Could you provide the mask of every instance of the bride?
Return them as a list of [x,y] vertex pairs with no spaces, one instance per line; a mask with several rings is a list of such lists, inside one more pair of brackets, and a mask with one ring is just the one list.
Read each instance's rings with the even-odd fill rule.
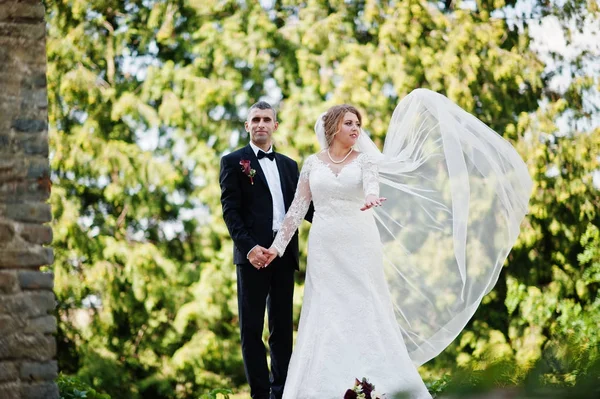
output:
[[362,116],[354,106],[335,105],[317,120],[315,130],[323,150],[308,157],[303,166],[294,200],[270,249],[270,262],[277,255],[282,256],[312,201],[315,209],[308,241],[308,256],[304,297],[296,345],[289,367],[283,399],[340,398],[356,379],[366,377],[381,392],[391,394],[402,392],[415,399],[431,398],[416,368],[437,355],[460,333],[485,295],[493,288],[503,264],[518,235],[520,222],[526,213],[532,184],[525,165],[512,146],[484,124],[442,95],[419,88],[409,94],[397,107],[392,117],[382,153],[361,129]]

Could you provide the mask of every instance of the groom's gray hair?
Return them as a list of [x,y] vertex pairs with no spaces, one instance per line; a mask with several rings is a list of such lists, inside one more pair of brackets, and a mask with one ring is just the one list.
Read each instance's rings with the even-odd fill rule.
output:
[[249,108],[248,112],[248,116],[249,116],[252,110],[255,109],[259,109],[263,110],[268,109],[272,110],[272,111],[274,115],[274,121],[277,121],[277,113],[275,109],[268,103],[265,101],[258,101],[258,102],[254,104]]

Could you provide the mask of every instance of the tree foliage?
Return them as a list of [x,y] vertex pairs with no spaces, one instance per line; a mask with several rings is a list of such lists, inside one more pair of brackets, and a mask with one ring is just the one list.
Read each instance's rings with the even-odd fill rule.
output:
[[[59,301],[59,367],[117,398],[165,397],[190,399],[215,388],[242,387],[245,383],[239,345],[232,245],[220,215],[218,173],[219,157],[248,141],[242,124],[249,106],[263,97],[279,107],[280,128],[276,133],[277,149],[300,161],[318,148],[312,127],[317,116],[333,103],[354,103],[364,112],[366,129],[380,145],[392,112],[399,99],[418,86],[443,93],[513,142],[526,161],[535,182],[530,214],[498,284],[461,337],[423,372],[438,375],[450,364],[475,365],[501,356],[526,366],[548,353],[559,353],[567,340],[591,346],[598,345],[600,253],[598,184],[592,183],[599,164],[600,130],[572,123],[567,130],[559,128],[560,120],[590,119],[598,110],[588,110],[583,99],[599,87],[598,76],[575,67],[572,84],[564,91],[549,88],[553,73],[531,48],[527,26],[541,16],[555,14],[569,22],[594,9],[591,3],[572,1],[562,10],[547,2],[536,3],[531,16],[508,17],[515,1],[329,1],[103,0],[47,0],[48,83],[53,194],[56,291]],[[302,275],[298,276],[296,315],[301,301]],[[597,55],[585,53],[574,64],[579,65]]]

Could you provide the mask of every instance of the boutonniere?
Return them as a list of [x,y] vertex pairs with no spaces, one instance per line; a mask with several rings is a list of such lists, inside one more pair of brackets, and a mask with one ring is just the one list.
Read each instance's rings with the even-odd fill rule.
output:
[[241,159],[239,163],[242,167],[242,171],[245,175],[249,177],[252,185],[254,184],[253,179],[256,174],[256,170],[250,167],[250,160]]

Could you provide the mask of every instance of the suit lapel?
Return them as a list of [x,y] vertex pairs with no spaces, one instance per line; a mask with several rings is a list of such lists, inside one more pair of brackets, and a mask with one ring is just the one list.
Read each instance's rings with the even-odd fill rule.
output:
[[251,162],[251,167],[256,170],[256,175],[255,180],[261,181],[269,191],[268,183],[266,177],[254,152],[251,146],[247,144],[246,149],[246,153]]
[[286,180],[285,177],[287,173],[287,169],[286,164],[279,153],[275,153],[275,159],[277,166],[281,186],[282,196],[283,194],[285,204],[287,209],[288,200]]
[[[281,187],[282,194],[284,198],[284,202],[286,207],[292,202],[295,190],[290,194],[288,191],[287,179],[286,178],[288,171],[286,162],[279,153],[275,152],[275,161],[277,165]],[[251,161],[251,167],[256,170],[256,175],[255,180],[260,181],[264,184],[270,195],[270,191],[266,177],[262,168],[251,146],[247,144],[246,149],[246,155]]]

